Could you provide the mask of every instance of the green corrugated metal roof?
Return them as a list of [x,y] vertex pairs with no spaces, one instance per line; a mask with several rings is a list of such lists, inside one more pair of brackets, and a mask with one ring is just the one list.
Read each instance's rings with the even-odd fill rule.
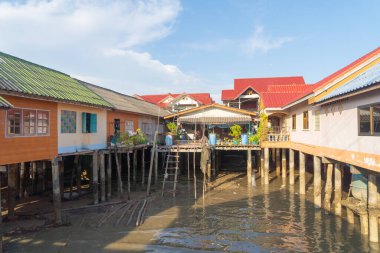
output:
[[25,94],[26,95],[43,97],[64,102],[69,102],[102,107],[114,107],[101,97],[68,75],[52,69],[26,61],[16,57],[0,52],[0,90]]
[[0,109],[9,109],[13,107],[12,104],[11,104],[6,100],[4,98],[0,96]]

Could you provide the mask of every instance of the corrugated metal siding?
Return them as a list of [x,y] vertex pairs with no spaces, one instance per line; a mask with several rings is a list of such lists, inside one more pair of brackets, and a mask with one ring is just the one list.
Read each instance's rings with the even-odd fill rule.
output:
[[33,96],[40,96],[57,100],[62,101],[74,102],[89,105],[105,107],[111,107],[113,106],[83,85],[79,84],[76,80],[65,74],[21,59],[12,56],[4,53],[0,52],[0,90],[21,93]]
[[0,96],[0,109],[9,109],[13,107],[12,104],[11,104],[6,100],[4,98]]
[[341,96],[350,93],[370,86],[375,84],[380,83],[380,63],[366,71],[361,74],[352,80],[348,82],[342,86],[338,88],[325,97],[318,101],[319,102],[325,101],[335,97]]

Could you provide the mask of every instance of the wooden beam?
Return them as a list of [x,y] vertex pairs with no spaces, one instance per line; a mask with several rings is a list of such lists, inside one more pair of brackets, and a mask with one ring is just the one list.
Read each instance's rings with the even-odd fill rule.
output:
[[[338,163],[335,164],[334,173],[334,194],[335,214],[339,216],[341,216],[341,206],[342,188],[342,176],[341,165]],[[367,220],[367,223],[368,225],[368,221]],[[368,219],[368,215],[367,218]]]
[[278,148],[276,149],[275,150],[275,154],[276,170],[276,176],[279,177],[281,173],[281,156],[280,154],[281,150],[282,149]]
[[286,178],[287,176],[287,168],[286,153],[286,149],[281,149],[282,153],[282,178]]
[[302,195],[305,195],[306,191],[305,178],[305,164],[306,160],[305,153],[301,152],[299,152],[299,176],[300,188],[300,192],[298,192]]
[[294,154],[294,150],[293,149],[289,149],[289,183],[290,185],[294,185],[295,179],[295,171],[294,156],[295,158]]
[[269,184],[269,148],[264,148],[264,184],[267,185]]
[[325,191],[324,206],[325,210],[329,212],[331,211],[331,203],[332,185],[332,180],[333,168],[333,164],[329,163],[331,164],[327,164],[326,173],[326,182]]
[[106,184],[105,167],[105,157],[104,152],[100,152],[99,154],[100,164],[100,174],[99,172],[100,178],[100,182],[101,198],[101,202],[105,202],[106,200]]
[[313,157],[314,169],[314,204],[316,208],[321,208],[322,204],[321,191],[322,191],[321,178],[321,158],[317,156],[315,156]]
[[248,185],[251,185],[252,183],[252,153],[249,149],[247,152],[247,177]]
[[98,151],[94,151],[92,157],[92,182],[93,188],[92,186],[93,194],[93,204],[98,204],[99,202],[99,191],[98,189],[99,185],[98,172],[99,168],[98,159]]
[[55,221],[58,225],[62,223],[61,204],[61,196],[60,177],[60,173],[59,164],[60,158],[56,157],[56,158],[52,160],[52,175],[53,195],[53,200],[55,217]]

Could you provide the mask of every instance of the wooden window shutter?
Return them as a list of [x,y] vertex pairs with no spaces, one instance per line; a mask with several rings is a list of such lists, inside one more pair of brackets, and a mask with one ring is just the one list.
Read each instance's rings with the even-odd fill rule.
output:
[[91,114],[90,127],[90,133],[96,133],[97,131],[97,114]]
[[87,113],[83,112],[82,113],[82,133],[86,133],[88,132],[87,129],[87,116],[86,118]]

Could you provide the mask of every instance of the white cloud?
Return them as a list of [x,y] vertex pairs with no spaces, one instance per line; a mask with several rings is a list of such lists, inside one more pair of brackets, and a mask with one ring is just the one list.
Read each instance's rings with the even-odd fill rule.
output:
[[189,85],[199,83],[199,79],[192,74],[185,73],[177,66],[163,63],[154,57],[148,52],[140,52],[142,47],[146,44],[155,42],[170,35],[177,18],[182,8],[179,0],[147,0],[143,1],[125,0],[104,1],[76,0],[56,0],[46,1],[29,0],[25,2],[0,2],[0,50],[59,70],[83,78],[88,81],[129,94],[136,93],[151,93],[169,90],[173,86],[178,89],[184,89],[188,86],[181,87],[179,84]]
[[290,42],[294,40],[295,39],[291,37],[287,37],[271,38],[264,34],[264,27],[262,26],[256,26],[255,30],[253,34],[248,40],[246,44],[246,48],[247,48],[249,52],[254,53],[257,51],[262,51],[260,52],[266,53],[271,50],[280,48],[285,44]]

